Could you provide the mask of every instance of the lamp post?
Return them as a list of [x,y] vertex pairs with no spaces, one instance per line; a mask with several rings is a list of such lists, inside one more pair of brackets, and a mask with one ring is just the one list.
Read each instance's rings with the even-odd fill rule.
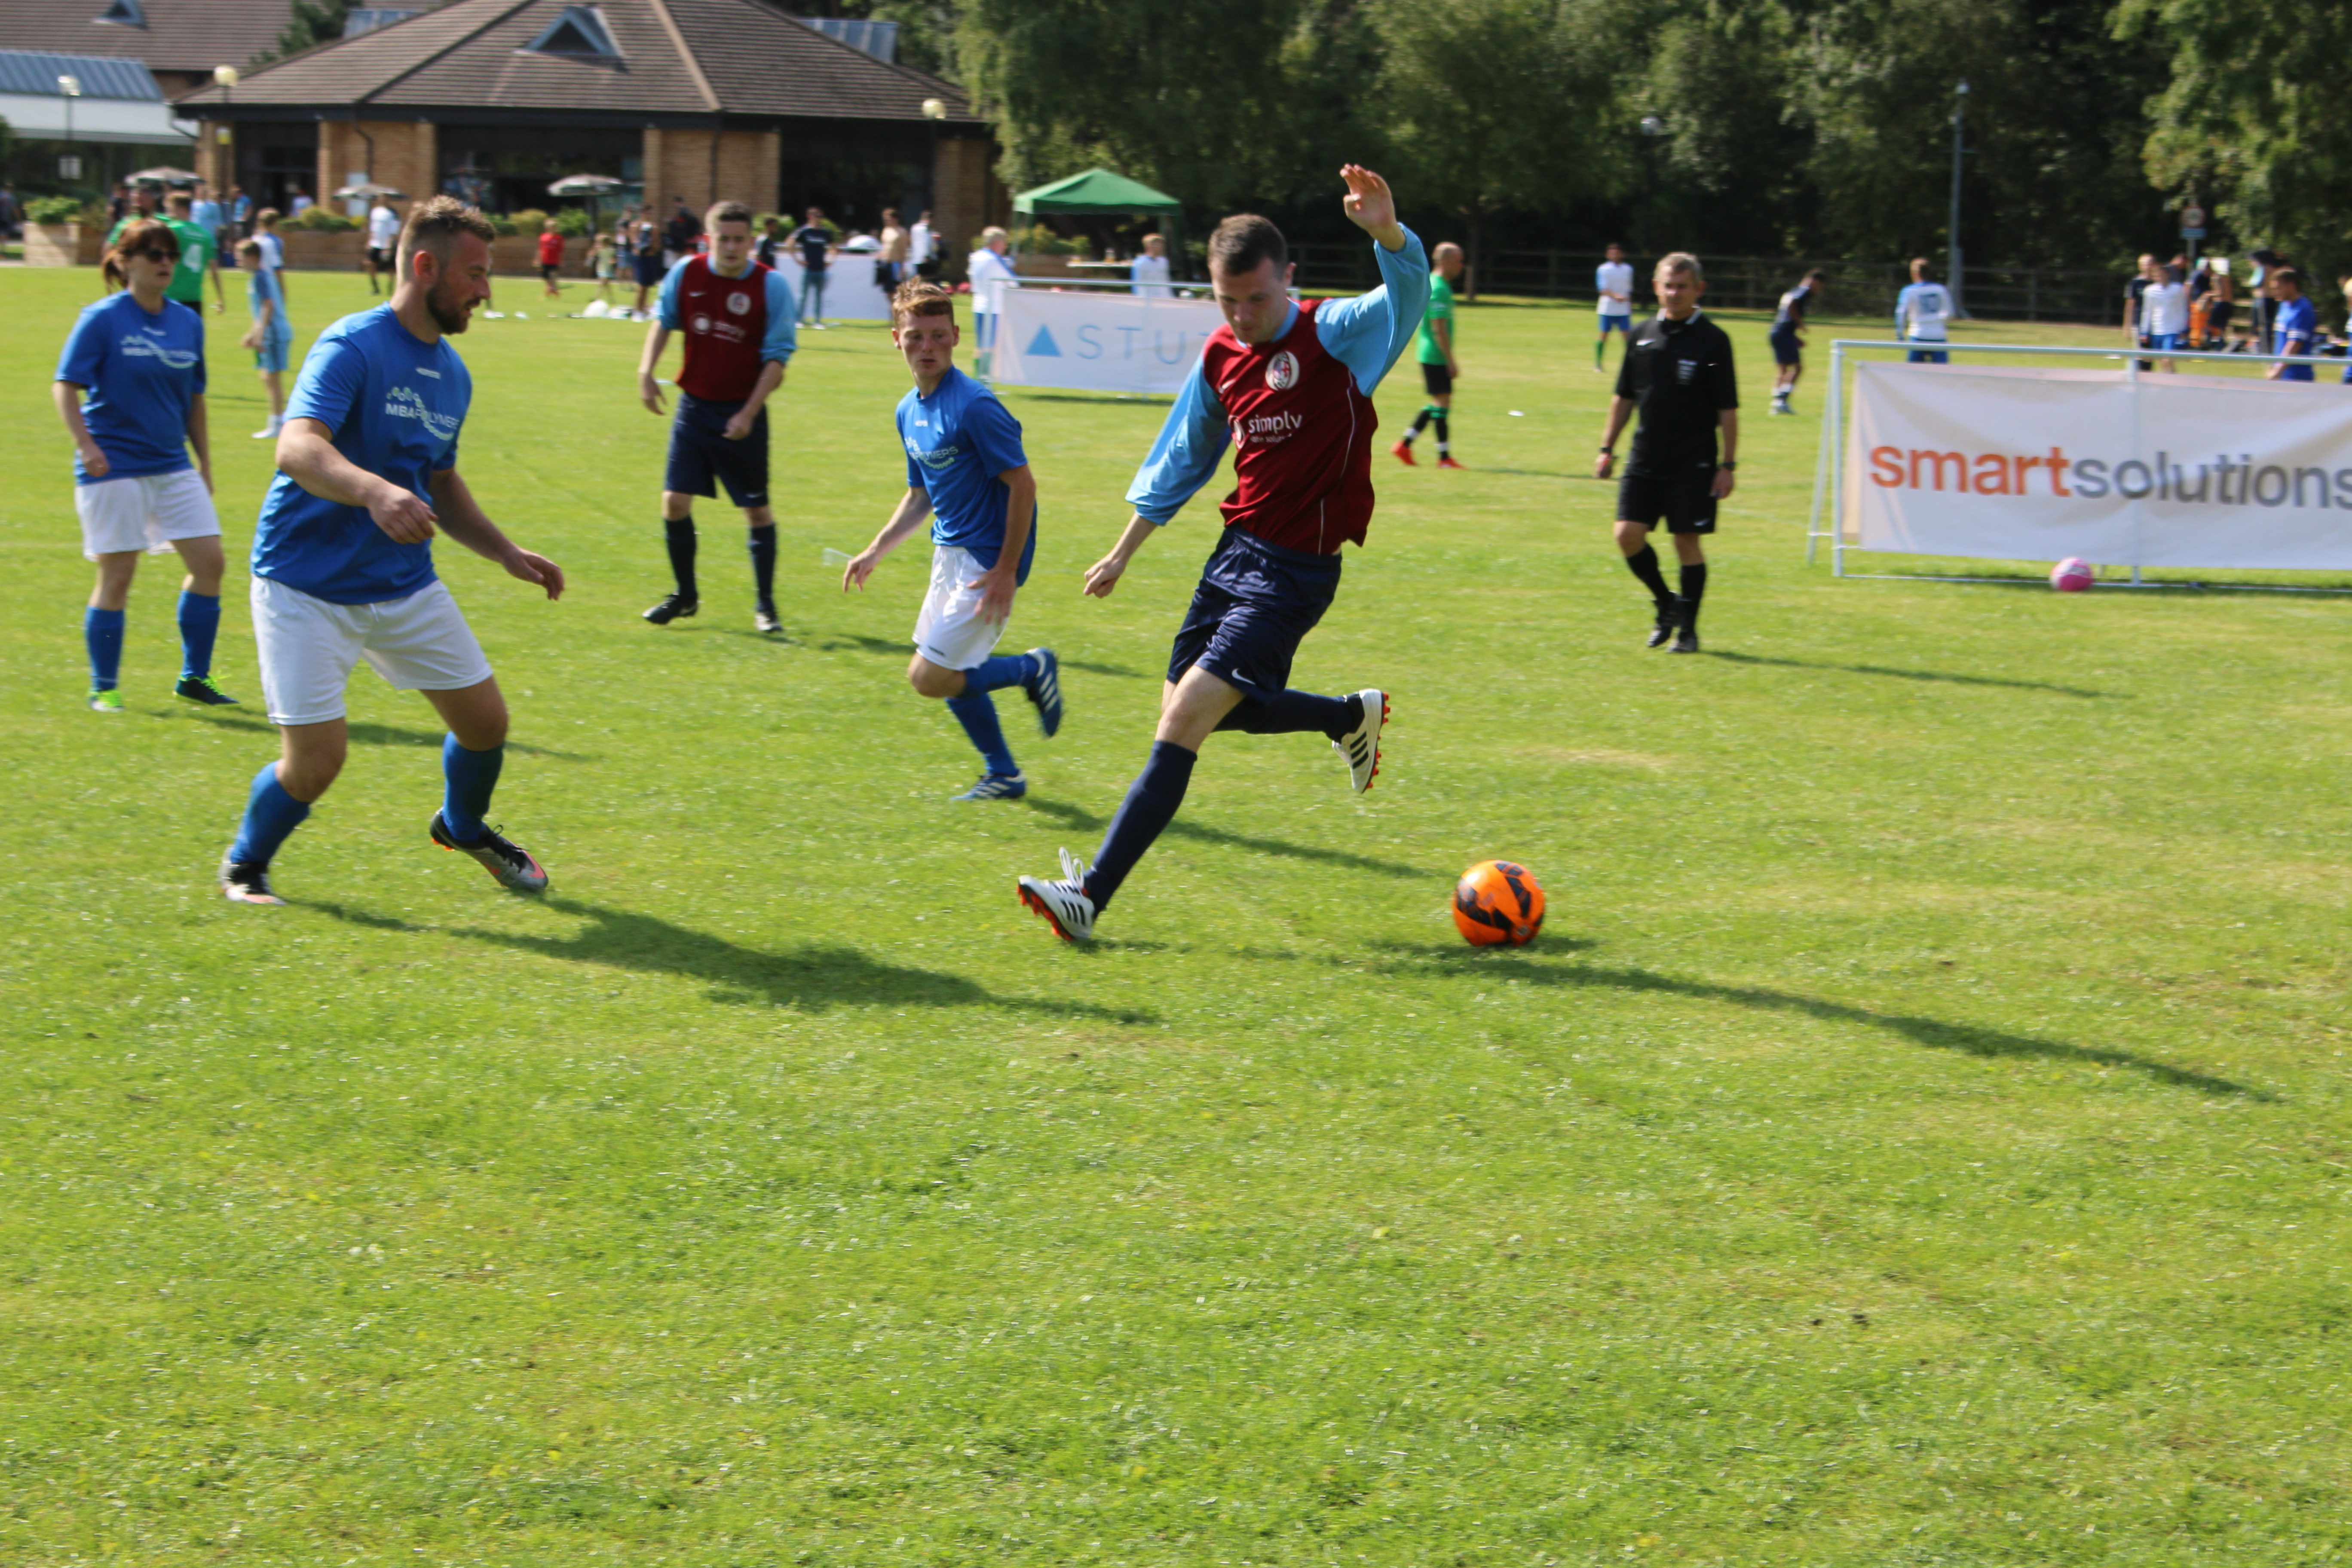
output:
[[935,247],[941,247],[939,236],[940,182],[939,174],[939,125],[947,116],[948,107],[944,100],[937,98],[928,98],[921,101],[920,111],[926,123],[929,160],[926,179],[924,207],[934,212],[930,243]]
[[79,159],[73,152],[72,110],[73,100],[82,93],[81,84],[76,75],[61,74],[57,79],[57,86],[63,100],[64,122],[64,143],[68,151],[60,157],[59,177],[78,180],[80,176]]
[[1960,237],[1960,217],[1965,115],[1969,84],[1963,78],[1955,89],[1955,107],[1950,119],[1952,130],[1952,167],[1948,234],[1948,258],[1949,286],[1955,316],[1966,319],[1964,298],[1964,254]]
[[[233,178],[221,178],[218,165],[220,155],[218,149],[226,145],[231,149],[229,175],[234,176],[234,150],[233,132],[229,123],[225,122],[215,129],[214,162],[215,177],[213,182],[216,194],[225,203],[228,188],[234,183]],[[233,90],[241,79],[238,68],[232,65],[219,65],[213,69],[214,82],[224,90],[224,107],[233,109]]]

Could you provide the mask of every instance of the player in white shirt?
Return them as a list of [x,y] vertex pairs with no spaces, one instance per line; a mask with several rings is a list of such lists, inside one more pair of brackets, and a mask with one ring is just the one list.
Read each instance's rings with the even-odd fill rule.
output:
[[[1908,342],[1941,345],[1948,342],[1948,323],[1954,312],[1950,294],[1944,285],[1932,280],[1932,265],[1923,258],[1913,259],[1910,268],[1913,282],[1899,292],[1894,314],[1897,337]],[[1948,353],[1941,347],[1913,349],[1907,357],[1910,363],[1948,364]]]
[[395,253],[403,221],[383,196],[378,195],[367,216],[367,269],[372,293],[378,292],[378,273],[391,274],[395,268]]
[[1009,247],[1009,235],[1002,227],[992,226],[982,231],[980,247],[968,257],[967,268],[976,330],[979,373],[984,374],[993,342],[1002,289],[1011,286],[1015,273],[1005,254]]
[[[2144,347],[2159,354],[2183,349],[2189,326],[2189,306],[2181,268],[2158,264],[2151,268],[2150,281],[2141,299],[2141,320]],[[2159,366],[2166,373],[2178,374],[2177,361],[2167,357]]]
[[1594,369],[1596,374],[1603,372],[1606,339],[1612,331],[1625,335],[1630,344],[1633,321],[1633,269],[1625,259],[1624,247],[1612,242],[1606,249],[1606,260],[1596,269],[1595,285],[1599,297],[1598,321]]
[[940,250],[940,242],[929,210],[924,210],[911,230],[909,265],[919,275],[935,259]]
[[1164,237],[1152,233],[1142,239],[1143,253],[1135,258],[1131,264],[1132,290],[1135,295],[1150,298],[1173,298],[1174,290],[1171,285],[1171,270]]

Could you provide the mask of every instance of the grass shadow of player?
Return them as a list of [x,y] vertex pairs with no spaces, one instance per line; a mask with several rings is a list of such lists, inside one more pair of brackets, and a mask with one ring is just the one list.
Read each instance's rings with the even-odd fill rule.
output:
[[2129,700],[2128,694],[2100,691],[2046,682],[1969,675],[1953,672],[1905,669],[1896,668],[1793,659],[1709,649],[1704,657],[1738,664],[1834,671],[1927,682],[1948,683],[2046,692],[2086,700]]
[[916,651],[913,643],[852,634],[828,634],[828,639],[815,645],[819,651],[832,652],[850,648],[872,654],[902,657],[910,656]]
[[[412,746],[438,750],[443,744],[446,732],[418,731],[369,721],[351,721],[346,724],[347,738],[351,744],[378,746]],[[209,712],[196,712],[185,716],[218,727],[275,735],[278,728],[263,720]],[[520,753],[577,763],[595,760],[593,756],[540,746],[509,739],[506,748]]]
[[1451,974],[1518,981],[1530,985],[1599,988],[1671,995],[1873,1027],[1929,1047],[1988,1058],[2031,1058],[2130,1070],[2164,1085],[2207,1094],[2274,1103],[2277,1097],[2250,1086],[2112,1048],[2083,1046],[1915,1015],[1891,1013],[1769,988],[1718,984],[1681,979],[1638,968],[1545,963],[1517,951],[1425,946],[1398,950],[1398,960],[1375,966],[1416,974]]
[[1050,1016],[1140,1026],[1157,1024],[1155,1014],[1085,1003],[1000,994],[962,975],[882,963],[853,948],[806,943],[780,952],[750,948],[644,913],[557,898],[543,900],[543,907],[588,922],[566,935],[542,935],[467,927],[426,926],[328,902],[307,906],[352,924],[411,934],[446,935],[576,963],[691,978],[713,986],[713,1001],[767,1005],[813,1014],[849,1006],[998,1007]]
[[[1178,817],[1164,831],[1165,836],[1402,879],[1428,879],[1437,875],[1424,869],[1344,851],[1241,834]],[[1030,795],[1024,803],[1031,809],[1079,831],[1095,832],[1106,826],[1107,819],[1071,804]]]

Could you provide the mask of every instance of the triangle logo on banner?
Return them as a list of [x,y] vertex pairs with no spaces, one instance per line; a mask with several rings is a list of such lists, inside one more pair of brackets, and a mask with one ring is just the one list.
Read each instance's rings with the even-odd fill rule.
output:
[[1052,335],[1048,327],[1041,324],[1037,332],[1024,352],[1027,355],[1034,357],[1062,357],[1062,353]]

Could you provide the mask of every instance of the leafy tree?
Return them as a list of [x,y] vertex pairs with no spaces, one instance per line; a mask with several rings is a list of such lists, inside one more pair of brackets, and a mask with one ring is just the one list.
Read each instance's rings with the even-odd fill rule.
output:
[[292,0],[290,21],[281,32],[274,47],[257,54],[249,64],[256,68],[341,37],[352,5],[352,0]]

